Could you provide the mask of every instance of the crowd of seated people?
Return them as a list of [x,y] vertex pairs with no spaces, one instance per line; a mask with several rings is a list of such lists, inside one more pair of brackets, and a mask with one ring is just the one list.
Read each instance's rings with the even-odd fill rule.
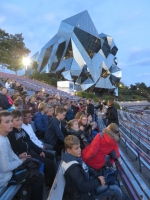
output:
[[[117,143],[121,137],[118,126],[118,116],[112,100],[108,101],[108,107],[105,102],[100,100],[99,104],[96,108],[90,98],[86,102],[82,99],[76,102],[71,101],[60,96],[46,94],[42,91],[38,91],[30,97],[25,89],[25,88],[16,82],[8,79],[5,84],[5,87],[1,85],[0,102],[0,144],[5,143],[0,148],[0,163],[4,163],[0,167],[0,178],[6,176],[5,185],[7,185],[11,179],[14,170],[26,160],[30,158],[35,158],[45,165],[43,171],[45,177],[38,176],[47,186],[51,187],[57,171],[60,156],[62,156],[64,173],[66,180],[66,187],[65,191],[71,200],[76,199],[91,199],[98,198],[103,193],[114,196],[117,200],[128,199],[128,197],[124,196],[121,190],[117,184],[109,186],[105,182],[104,178],[99,172],[106,164],[115,167],[114,161],[111,155],[112,151],[115,151],[117,159],[120,160],[119,149]],[[95,109],[99,109],[103,114],[106,127],[100,134],[95,119]],[[32,187],[38,188],[41,187],[41,192],[43,189],[43,185],[36,185],[36,183],[32,183]],[[5,163],[9,163],[10,167],[4,170]],[[9,94],[9,89],[13,89],[14,91],[12,95]],[[34,123],[36,130],[33,130],[32,125]],[[8,154],[6,160],[2,158]],[[30,195],[38,196],[34,192]],[[0,188],[4,184],[0,182]],[[6,128],[7,124],[9,124],[9,128]],[[10,150],[11,152],[11,156],[9,160]],[[5,144],[7,147],[3,148]],[[92,175],[90,174],[92,170]]]

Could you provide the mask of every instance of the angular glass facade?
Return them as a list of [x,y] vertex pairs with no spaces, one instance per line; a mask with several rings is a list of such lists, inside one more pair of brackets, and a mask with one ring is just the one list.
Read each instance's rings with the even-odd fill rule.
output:
[[85,11],[66,19],[61,22],[58,32],[42,49],[38,59],[38,63],[37,71],[44,73],[56,74],[65,80],[69,80],[74,82],[76,89],[87,90],[99,90],[103,89],[116,90],[117,84],[120,80],[122,76],[122,71],[117,65],[117,58],[116,56],[118,49],[115,44],[113,38],[103,33],[99,34],[98,33],[87,11]]

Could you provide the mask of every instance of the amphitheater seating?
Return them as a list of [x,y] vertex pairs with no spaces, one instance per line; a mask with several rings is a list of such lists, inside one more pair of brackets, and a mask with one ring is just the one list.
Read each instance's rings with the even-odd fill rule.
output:
[[0,187],[0,200],[11,200],[15,195],[17,193],[21,186],[21,184],[17,185],[15,185],[7,186],[3,188]]
[[150,157],[142,150],[127,136],[124,132],[120,129],[121,132],[123,137],[122,138],[123,142],[124,141],[126,145],[126,152],[127,154],[127,150],[128,148],[132,150],[131,151],[135,154],[136,158],[138,158],[139,162],[139,168],[140,172],[142,171],[141,164],[142,162],[144,166],[149,170],[150,170]]
[[[131,164],[126,157],[124,153],[120,150],[121,158],[122,162],[122,166],[118,166],[118,162],[117,164],[119,171],[120,176],[128,192],[132,198],[133,199],[139,199],[139,197],[140,194],[140,197],[141,197],[142,195],[144,200],[149,199],[150,194],[150,190],[149,189],[145,183],[137,173],[133,166]],[[133,195],[135,195],[136,193],[137,197]],[[137,196],[137,191],[138,193],[139,195],[138,194]]]
[[[30,79],[26,77],[20,76],[18,76],[14,74],[9,74],[9,78],[10,78],[23,85],[28,89],[26,90],[30,90],[35,91],[40,90],[44,88],[46,93],[51,95],[54,94],[54,95],[58,93],[59,91],[60,96],[62,96],[64,98],[68,98],[73,101],[75,101],[79,99],[79,97],[78,96],[74,96],[68,93],[63,91],[57,90],[57,88],[42,82],[35,80]],[[0,71],[0,75],[4,78],[8,78],[8,74],[1,72]]]
[[131,135],[131,139],[132,141],[134,137],[138,142],[137,141],[137,145],[141,145],[142,144],[147,150],[147,154],[149,153],[150,147],[150,141],[146,139],[148,138],[147,137],[145,138],[146,135],[145,135],[134,126],[132,125],[127,124],[129,123],[125,123],[121,122],[122,128],[123,126],[125,130],[126,128],[126,131]]

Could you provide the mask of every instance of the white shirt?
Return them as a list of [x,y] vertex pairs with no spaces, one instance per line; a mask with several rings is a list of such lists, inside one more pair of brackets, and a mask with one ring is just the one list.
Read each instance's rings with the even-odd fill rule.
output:
[[9,89],[11,88],[11,83],[6,82],[5,85],[6,88]]
[[12,171],[22,164],[22,160],[14,153],[12,149],[8,138],[1,135],[0,136],[0,187],[5,187],[8,183],[12,176]]
[[22,126],[22,128],[26,131],[33,143],[37,145],[38,147],[43,148],[43,146],[42,142],[38,139],[33,130],[31,125],[30,124],[26,125],[23,123]]

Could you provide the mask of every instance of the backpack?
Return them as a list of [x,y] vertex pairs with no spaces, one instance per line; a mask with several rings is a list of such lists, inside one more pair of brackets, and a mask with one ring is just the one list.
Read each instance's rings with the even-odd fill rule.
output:
[[40,172],[39,169],[41,165],[41,164],[42,163],[37,160],[33,158],[31,158],[27,159],[27,160],[23,162],[23,164],[18,167],[14,170],[13,169],[13,174],[11,179],[8,183],[8,185],[14,185],[23,183],[30,184],[36,181],[37,177],[38,177]]

